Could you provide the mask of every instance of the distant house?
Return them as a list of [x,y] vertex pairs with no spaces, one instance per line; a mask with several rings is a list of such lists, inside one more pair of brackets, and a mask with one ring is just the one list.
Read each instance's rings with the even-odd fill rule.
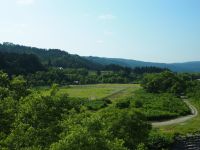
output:
[[200,81],[200,79],[196,79],[199,81]]
[[63,67],[58,67],[58,69],[63,70]]
[[79,84],[79,81],[74,81],[75,84]]

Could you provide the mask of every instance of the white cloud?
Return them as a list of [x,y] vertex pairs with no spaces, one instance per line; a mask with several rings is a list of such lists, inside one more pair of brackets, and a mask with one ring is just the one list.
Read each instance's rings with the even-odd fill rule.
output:
[[20,5],[30,5],[34,4],[35,0],[16,0],[16,3]]
[[108,36],[112,36],[113,34],[113,32],[111,31],[104,31],[104,35]]
[[98,16],[99,19],[102,20],[112,20],[116,19],[116,16],[115,16],[111,14],[106,14]]
[[99,44],[103,44],[105,42],[102,40],[97,40],[96,43]]

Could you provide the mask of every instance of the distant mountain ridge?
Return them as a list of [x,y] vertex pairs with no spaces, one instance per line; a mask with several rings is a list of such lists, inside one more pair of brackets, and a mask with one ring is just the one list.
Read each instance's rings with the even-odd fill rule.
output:
[[180,63],[163,63],[147,62],[134,60],[128,59],[114,58],[96,57],[90,56],[85,58],[93,62],[95,62],[104,65],[115,64],[127,67],[129,67],[133,68],[138,67],[153,66],[163,68],[167,68],[173,71],[178,72],[200,72],[200,61],[196,61]]
[[35,55],[40,59],[43,64],[47,65],[51,65],[55,67],[72,68],[85,68],[93,70],[98,70],[102,69],[105,65],[115,64],[120,66],[133,68],[138,67],[148,67],[150,66],[162,68],[167,68],[173,71],[178,72],[200,72],[200,61],[187,62],[183,63],[170,63],[172,64],[162,63],[150,62],[140,61],[128,59],[115,58],[97,57],[90,56],[88,57],[82,57],[78,55],[69,54],[68,52],[62,50],[56,49],[44,49],[26,46],[13,44],[14,43],[4,42],[2,45],[0,42],[0,53],[7,53],[28,54],[33,54]]

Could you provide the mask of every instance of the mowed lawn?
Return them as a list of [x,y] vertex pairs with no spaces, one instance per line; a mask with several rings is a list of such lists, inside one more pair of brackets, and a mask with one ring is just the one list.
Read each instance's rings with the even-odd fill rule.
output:
[[[113,98],[114,99],[119,98],[125,96],[127,96],[139,88],[141,87],[137,84],[95,84],[93,85],[75,85],[60,87],[58,93],[59,94],[64,94],[64,93],[69,95],[69,97],[87,98],[92,100],[94,99],[98,99],[108,97],[111,99]],[[42,88],[42,87],[38,89],[38,90],[45,94],[47,94],[51,91],[48,90],[50,89],[46,87]]]

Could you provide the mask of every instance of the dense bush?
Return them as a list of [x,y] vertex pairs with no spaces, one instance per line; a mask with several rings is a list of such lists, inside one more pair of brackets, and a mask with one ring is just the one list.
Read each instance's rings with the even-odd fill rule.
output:
[[126,100],[120,100],[120,101],[116,103],[116,107],[121,109],[128,108],[129,108],[130,104],[130,100],[128,99]]
[[37,147],[38,146],[44,149],[44,148],[49,146],[52,143],[58,140],[58,134],[62,131],[59,122],[61,119],[63,114],[68,113],[73,107],[74,106],[70,106],[70,99],[66,96],[63,95],[59,97],[59,96],[52,95],[46,96],[42,96],[39,94],[33,93],[19,102],[19,111],[16,116],[13,129],[11,133],[6,139],[6,144],[9,149],[20,149],[21,147],[26,148],[30,147],[28,146],[33,146]]
[[[147,93],[147,92],[143,90],[139,90],[134,93],[134,96],[127,99],[128,100],[131,102],[131,106],[140,110],[145,114],[149,121],[150,120],[154,121],[157,120],[164,120],[177,117],[180,116],[186,115],[191,113],[190,110],[186,104],[179,98],[178,98],[172,94],[168,93],[158,93],[160,94],[152,93]],[[127,100],[123,100],[125,101],[119,102],[122,103]]]
[[135,103],[135,107],[138,108],[139,108],[143,107],[143,104],[141,100],[136,100]]
[[87,100],[89,101],[85,103],[85,105],[88,109],[89,110],[99,110],[99,109],[107,107],[108,103],[106,103],[110,101],[105,101],[102,99],[98,99],[96,100]]
[[147,146],[149,150],[157,150],[166,149],[170,149],[170,148],[174,141],[174,135],[172,134],[164,134],[160,132],[157,130],[152,130],[149,135],[148,139],[148,143]]
[[187,96],[188,96],[194,99],[199,100],[200,98],[200,81],[196,81],[198,80],[191,82],[189,87],[187,89]]
[[89,114],[87,113],[75,115],[67,119],[62,122],[63,127],[65,128],[63,133],[61,135],[61,140],[51,146],[52,149],[79,149],[83,150],[92,149],[99,150],[103,149],[108,150],[112,149],[117,150],[130,149],[132,150],[136,148],[139,143],[147,141],[148,134],[151,128],[151,126],[145,122],[145,117],[141,114],[132,110],[105,109],[95,114]]
[[142,84],[142,85],[146,91],[153,93],[157,93],[168,92],[180,95],[181,94],[186,92],[188,82],[190,81],[190,76],[185,74],[178,74],[178,75],[169,71],[167,71],[157,74],[147,74],[144,78]]

